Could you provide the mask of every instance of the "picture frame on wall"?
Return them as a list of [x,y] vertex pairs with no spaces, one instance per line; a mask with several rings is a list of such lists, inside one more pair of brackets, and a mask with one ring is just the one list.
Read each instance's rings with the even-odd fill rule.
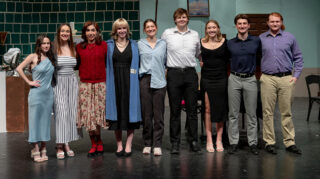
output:
[[209,5],[209,0],[187,0],[187,5],[190,18],[191,17],[208,17],[210,16]]

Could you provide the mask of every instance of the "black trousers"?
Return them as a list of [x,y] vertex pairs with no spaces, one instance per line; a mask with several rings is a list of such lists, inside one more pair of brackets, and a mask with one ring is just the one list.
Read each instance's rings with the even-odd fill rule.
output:
[[141,78],[140,83],[140,95],[142,112],[143,126],[143,137],[145,146],[152,147],[152,146],[157,147],[161,147],[162,143],[162,138],[164,131],[164,102],[166,91],[166,87],[158,89],[150,88],[150,83],[151,77],[150,75],[146,75]]
[[188,141],[190,142],[198,140],[198,121],[196,108],[197,106],[198,80],[198,76],[196,72],[195,68],[185,68],[181,69],[177,68],[168,68],[167,77],[167,87],[169,99],[170,109],[170,140],[172,144],[180,144],[181,132],[181,106],[182,96],[185,101],[186,110],[187,114],[188,126],[187,124],[188,132]]

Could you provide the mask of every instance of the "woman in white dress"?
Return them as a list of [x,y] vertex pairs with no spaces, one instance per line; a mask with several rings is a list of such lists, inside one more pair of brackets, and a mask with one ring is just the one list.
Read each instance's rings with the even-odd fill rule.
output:
[[71,157],[75,155],[74,151],[71,150],[68,143],[72,141],[78,140],[80,136],[76,126],[77,111],[78,97],[78,81],[74,69],[77,63],[76,58],[76,54],[75,47],[73,41],[71,28],[69,24],[61,24],[57,31],[57,34],[55,39],[54,44],[55,53],[57,57],[55,74],[54,99],[54,110],[56,126],[56,134],[57,152],[56,154],[58,159],[65,159],[65,151],[67,156]]

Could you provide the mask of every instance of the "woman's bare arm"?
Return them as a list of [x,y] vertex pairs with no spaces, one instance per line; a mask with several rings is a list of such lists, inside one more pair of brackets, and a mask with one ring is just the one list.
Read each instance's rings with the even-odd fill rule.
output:
[[16,70],[19,74],[25,81],[27,83],[31,86],[40,87],[39,81],[30,81],[24,73],[23,70],[27,65],[31,65],[32,63],[35,64],[34,62],[38,61],[37,60],[37,55],[35,54],[30,54],[16,69]]

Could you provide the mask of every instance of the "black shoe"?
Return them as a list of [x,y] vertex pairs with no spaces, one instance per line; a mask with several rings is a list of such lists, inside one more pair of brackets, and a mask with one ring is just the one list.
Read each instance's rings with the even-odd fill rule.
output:
[[190,149],[194,152],[199,152],[201,150],[199,146],[197,141],[194,141],[190,143]]
[[97,152],[92,152],[94,153],[88,153],[88,155],[87,156],[91,158],[97,156]]
[[295,153],[296,154],[300,154],[298,155],[302,154],[302,152],[299,148],[298,149],[296,145],[292,145],[288,147],[285,149],[289,152]]
[[124,155],[122,156],[126,157],[130,157],[132,154],[132,152],[124,152]]
[[251,153],[255,154],[253,155],[258,155],[259,153],[259,149],[258,151],[257,145],[254,144],[250,146],[250,149]]
[[270,153],[276,155],[274,154],[278,154],[277,153],[276,149],[274,145],[267,145],[265,149],[266,149],[266,151]]
[[228,152],[229,154],[233,154],[237,152],[238,148],[238,145],[236,144],[231,144],[229,148],[228,147]]
[[124,156],[125,152],[126,151],[122,150],[118,152],[115,152],[115,154],[117,157],[121,157]]
[[179,152],[179,144],[172,144],[171,150],[171,154],[179,154],[180,150]]

